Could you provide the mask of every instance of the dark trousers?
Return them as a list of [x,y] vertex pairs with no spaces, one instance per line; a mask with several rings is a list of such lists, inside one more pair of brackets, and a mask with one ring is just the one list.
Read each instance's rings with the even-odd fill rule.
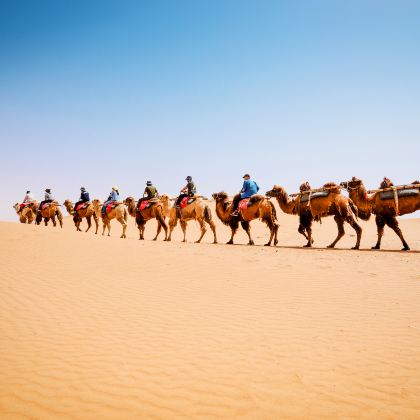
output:
[[191,194],[187,194],[183,193],[184,194],[180,194],[176,202],[176,205],[179,206],[182,200],[183,199],[187,197],[191,197],[192,196]]
[[233,211],[236,211],[238,208],[239,203],[242,199],[240,194],[238,194],[234,197],[233,202]]
[[45,201],[41,201],[39,206],[39,210],[41,210],[43,205],[47,203],[50,203],[54,200],[43,200]]

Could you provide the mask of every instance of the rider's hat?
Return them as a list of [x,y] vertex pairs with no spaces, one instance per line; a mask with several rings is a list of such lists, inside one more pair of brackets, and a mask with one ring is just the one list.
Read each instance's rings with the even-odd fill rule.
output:
[[187,181],[191,181],[192,179],[192,177],[191,176],[187,176],[186,179]]
[[50,193],[52,191],[50,190],[52,189],[49,188],[45,189],[45,191],[46,192]]
[[80,189],[81,191],[85,191],[87,189],[85,187],[81,187]]
[[119,188],[117,186],[113,186],[112,189],[112,190],[117,191],[119,191]]
[[26,190],[26,194],[29,194],[30,193],[29,189],[27,192]]
[[147,186],[151,186],[152,184],[152,182],[151,181],[147,181],[146,184]]
[[248,177],[250,178],[250,175],[249,174],[245,174],[243,177],[243,178]]

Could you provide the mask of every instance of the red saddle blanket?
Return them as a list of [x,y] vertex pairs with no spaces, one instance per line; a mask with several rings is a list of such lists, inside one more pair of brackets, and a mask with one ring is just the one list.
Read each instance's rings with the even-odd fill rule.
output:
[[245,198],[240,201],[238,206],[238,210],[243,210],[247,208],[248,206],[248,205],[250,198]]
[[184,208],[188,205],[194,202],[195,200],[195,198],[191,197],[184,197],[179,204],[180,208]]
[[77,211],[87,207],[91,204],[88,202],[84,202],[86,203],[80,203],[77,205],[75,210]]
[[145,200],[141,201],[139,205],[138,206],[138,210],[143,210],[150,207],[151,206],[156,203],[157,203],[157,200],[155,199],[151,200]]
[[21,210],[25,208],[28,204],[29,203],[22,203],[21,202],[20,207]]
[[53,203],[44,203],[42,206],[42,210],[44,210],[48,208]]

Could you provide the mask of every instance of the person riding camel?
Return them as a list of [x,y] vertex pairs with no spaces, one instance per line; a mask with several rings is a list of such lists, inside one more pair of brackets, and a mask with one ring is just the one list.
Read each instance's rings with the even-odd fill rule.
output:
[[142,201],[152,200],[150,199],[158,198],[159,195],[157,190],[156,188],[151,181],[147,181],[146,183],[146,187],[143,194],[143,197],[138,200],[138,204],[139,206]]
[[176,207],[178,216],[180,216],[180,204],[183,199],[187,197],[192,197],[196,195],[197,191],[195,183],[193,181],[191,176],[187,176],[186,179],[187,183],[186,186],[181,189],[181,193],[178,197],[176,203]]
[[44,199],[39,205],[39,212],[41,211],[44,204],[53,202],[55,199],[51,192],[51,190],[52,189],[48,188],[46,189],[45,190],[45,194]]
[[27,192],[26,190],[26,194],[21,204],[20,203],[20,208],[19,212],[20,212],[30,203],[34,201],[35,201],[34,195],[28,190]]
[[113,186],[111,191],[103,205],[102,210],[102,214],[105,215],[106,211],[106,207],[113,202],[121,200],[120,199],[118,186]]
[[233,200],[233,204],[232,208],[233,212],[230,214],[233,216],[238,216],[239,214],[238,207],[239,203],[242,199],[249,198],[253,195],[257,193],[259,191],[259,187],[256,182],[250,179],[250,175],[246,173],[243,177],[244,180],[242,189],[241,190],[234,198]]
[[79,201],[76,202],[74,206],[74,212],[76,213],[77,208],[79,205],[90,201],[90,196],[85,187],[81,187],[80,189],[81,193],[80,196]]

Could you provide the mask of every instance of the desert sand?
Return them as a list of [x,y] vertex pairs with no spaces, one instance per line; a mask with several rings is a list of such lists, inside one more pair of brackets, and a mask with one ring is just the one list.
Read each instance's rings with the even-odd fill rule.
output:
[[[152,242],[156,227],[152,221],[147,226],[146,241],[139,241],[133,218],[129,218],[128,239],[119,239],[122,227],[113,220],[111,238],[77,232],[69,218],[64,218],[64,229],[0,222],[0,330],[0,418],[5,419],[23,418],[54,419],[154,418],[165,419],[189,418],[310,419],[347,418],[420,419],[420,219],[401,220],[402,229],[413,251],[406,253],[400,252],[401,245],[394,233],[386,228],[382,252],[367,250],[375,243],[376,229],[373,221],[360,222],[364,229],[361,252],[348,250],[355,242],[354,231],[346,226],[346,235],[335,250],[323,249],[337,235],[334,221],[330,218],[314,228],[316,249],[301,249],[306,240],[297,232],[297,218],[279,212],[279,247],[262,247],[269,231],[257,220],[251,224],[257,246],[247,247],[244,233],[237,234],[237,246],[211,245],[212,235],[208,231],[202,244],[191,243],[198,235],[197,225],[189,223],[187,244],[180,243],[179,225],[172,243]],[[219,242],[228,241],[229,229],[217,221]]]

